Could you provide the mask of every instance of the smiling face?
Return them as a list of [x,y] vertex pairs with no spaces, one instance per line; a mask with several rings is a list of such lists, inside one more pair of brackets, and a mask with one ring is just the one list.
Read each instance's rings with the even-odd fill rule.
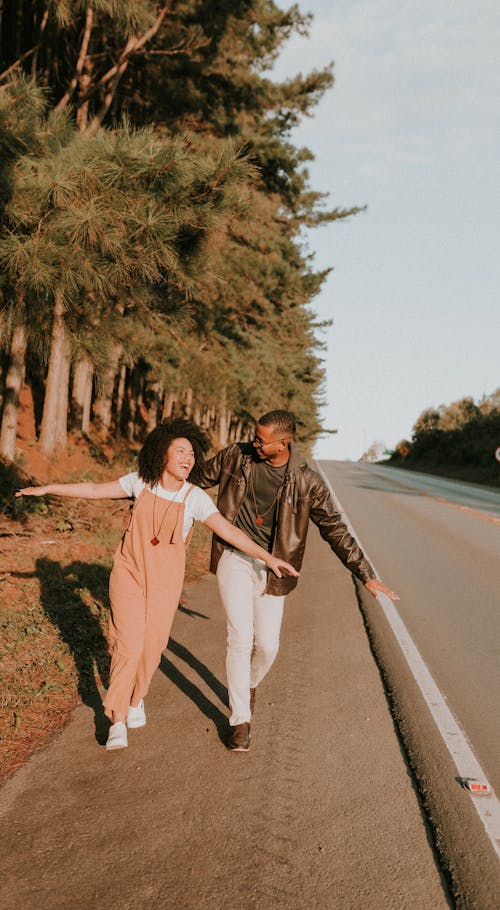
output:
[[195,456],[193,447],[187,438],[180,438],[173,439],[166,453],[165,467],[162,479],[162,485],[168,489],[168,479],[179,482],[183,482],[187,479],[195,464]]
[[257,423],[254,436],[252,443],[255,449],[258,459],[274,466],[280,466],[288,461],[289,453],[289,442],[291,438],[291,434],[280,430],[272,425],[268,426]]

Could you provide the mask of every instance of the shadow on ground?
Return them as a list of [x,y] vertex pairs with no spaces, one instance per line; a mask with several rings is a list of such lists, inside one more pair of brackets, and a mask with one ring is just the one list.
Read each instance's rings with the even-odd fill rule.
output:
[[[36,575],[40,583],[40,603],[45,614],[59,631],[60,637],[68,646],[78,674],[78,693],[82,702],[93,711],[96,741],[105,745],[109,728],[109,721],[105,715],[95,673],[104,689],[109,685],[110,658],[107,640],[103,630],[109,616],[109,569],[100,564],[75,561],[63,567],[59,562],[41,557],[36,563]],[[160,664],[161,671],[180,689],[215,726],[221,741],[225,741],[228,722],[226,715],[163,654]],[[168,642],[167,649],[196,673],[226,708],[229,704],[227,688],[218,680],[209,668],[184,645],[172,638]],[[206,615],[180,605],[178,610],[194,618],[209,619]],[[84,592],[91,596],[92,606],[85,602]],[[26,573],[11,573],[20,577],[26,577]]]
[[[182,693],[186,695],[207,718],[214,724],[221,742],[225,743],[227,738],[228,724],[228,718],[209,698],[170,661],[166,655],[162,655],[160,668],[167,678],[177,686]],[[213,674],[210,670],[183,645],[170,638],[167,648],[172,654],[181,659],[192,669],[193,669],[227,708],[229,704],[227,689]]]
[[[102,624],[107,622],[109,611],[108,587],[109,583],[109,569],[100,564],[76,561],[62,567],[60,563],[41,557],[36,563],[36,572],[40,582],[40,600],[44,612],[58,629],[62,640],[67,644],[74,661],[78,676],[78,693],[83,703],[93,710],[96,740],[102,745],[106,741],[109,722],[105,716],[96,680],[96,670],[104,689],[109,685],[110,659],[107,640],[103,632]],[[87,605],[82,595],[85,590],[89,592],[93,607]]]

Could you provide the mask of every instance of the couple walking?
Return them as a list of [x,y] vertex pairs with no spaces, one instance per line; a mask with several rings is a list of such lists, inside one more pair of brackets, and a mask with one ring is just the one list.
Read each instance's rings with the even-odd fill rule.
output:
[[[109,483],[51,484],[19,490],[17,496],[53,494],[91,499],[108,498],[134,498],[127,528],[115,554],[110,580],[111,615],[109,633],[111,656],[110,683],[104,701],[105,712],[111,721],[106,749],[123,749],[128,745],[127,729],[146,725],[144,698],[166,645],[180,596],[185,572],[185,556],[195,519],[204,523],[214,532],[210,569],[216,574],[227,621],[227,678],[231,711],[228,749],[247,752],[250,746],[250,722],[256,688],[269,670],[277,654],[285,596],[295,587],[303,557],[309,521],[313,521],[330,547],[352,573],[361,580],[374,597],[381,591],[394,599],[398,598],[376,576],[336,509],[326,484],[302,457],[294,442],[295,421],[292,413],[276,409],[259,418],[252,443],[234,443],[205,462],[208,440],[195,424],[183,419],[160,424],[147,438],[140,452],[138,470]],[[217,507],[203,489],[219,485]]]

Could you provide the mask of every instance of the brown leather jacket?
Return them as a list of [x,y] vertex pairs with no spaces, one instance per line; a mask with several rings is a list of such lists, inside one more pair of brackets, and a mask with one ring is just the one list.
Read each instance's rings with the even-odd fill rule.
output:
[[[348,569],[364,583],[375,574],[336,508],[328,488],[318,473],[309,466],[295,444],[291,443],[289,466],[277,503],[277,522],[272,554],[290,562],[297,570],[301,569],[310,519],[316,524],[323,538]],[[219,485],[217,504],[220,512],[233,524],[245,495],[254,451],[253,446],[247,443],[235,443],[224,449],[208,461],[198,485],[204,488]],[[297,585],[297,579],[290,576],[277,577],[269,571],[266,593],[277,595],[287,594]],[[224,548],[224,541],[213,535],[210,570],[215,573]]]

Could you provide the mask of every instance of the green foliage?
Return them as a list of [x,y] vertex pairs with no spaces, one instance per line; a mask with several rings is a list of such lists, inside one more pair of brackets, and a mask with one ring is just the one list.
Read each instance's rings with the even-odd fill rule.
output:
[[27,476],[17,464],[0,459],[0,513],[8,517],[23,522],[29,514],[46,514],[48,508],[45,502],[37,498],[25,497],[15,498],[15,492],[21,488],[33,483],[33,478]]
[[493,483],[500,483],[498,465],[494,459],[494,453],[500,442],[500,389],[489,396],[484,396],[478,404],[469,396],[447,405],[426,409],[415,422],[411,443],[405,443],[406,456],[401,454],[399,444],[391,461],[398,463],[403,461],[405,465],[439,470],[443,473],[450,469],[467,478]]
[[329,272],[317,272],[302,246],[301,229],[354,215],[359,209],[328,208],[324,197],[310,188],[307,166],[312,154],[290,142],[291,130],[312,111],[333,81],[332,66],[277,83],[265,75],[292,34],[307,34],[311,18],[294,5],[284,11],[271,0],[237,0],[230,4],[196,0],[161,6],[149,0],[101,0],[92,4],[75,0],[54,0],[45,7],[21,4],[14,17],[9,7],[0,12],[1,48],[6,68],[0,90],[0,141],[9,151],[3,183],[5,204],[0,250],[5,301],[13,318],[29,324],[29,355],[42,373],[48,360],[54,296],[62,297],[73,360],[83,353],[94,371],[94,395],[111,394],[106,373],[127,366],[129,413],[117,421],[134,420],[138,436],[154,383],[182,401],[188,388],[198,413],[222,415],[224,408],[244,427],[260,412],[276,405],[296,411],[302,439],[311,440],[320,430],[318,414],[323,382],[319,329],[309,305]]

